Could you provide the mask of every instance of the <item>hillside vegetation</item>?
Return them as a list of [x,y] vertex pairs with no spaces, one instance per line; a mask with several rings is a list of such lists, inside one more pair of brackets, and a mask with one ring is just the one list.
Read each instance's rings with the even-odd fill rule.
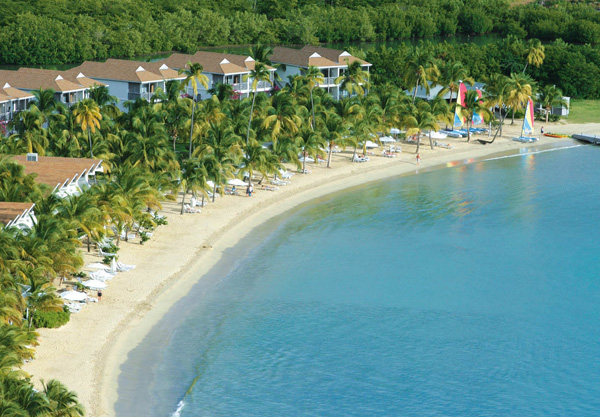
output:
[[459,33],[479,33],[498,32],[504,35],[512,34],[520,38],[531,37],[549,40],[560,38],[568,42],[581,43],[600,43],[600,14],[591,4],[562,2],[546,7],[534,4],[510,8],[510,0],[351,0],[182,0],[177,2],[161,0],[36,0],[28,1],[0,0],[3,12],[0,18],[0,64],[49,65],[119,57],[130,57],[164,51],[195,52],[199,47],[215,45],[263,43],[296,43],[367,41],[417,37],[450,36]]

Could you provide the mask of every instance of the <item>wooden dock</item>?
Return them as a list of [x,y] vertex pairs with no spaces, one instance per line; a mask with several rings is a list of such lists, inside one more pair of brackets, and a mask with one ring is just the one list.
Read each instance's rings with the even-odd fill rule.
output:
[[596,145],[600,145],[600,136],[598,135],[582,134],[573,134],[571,138]]

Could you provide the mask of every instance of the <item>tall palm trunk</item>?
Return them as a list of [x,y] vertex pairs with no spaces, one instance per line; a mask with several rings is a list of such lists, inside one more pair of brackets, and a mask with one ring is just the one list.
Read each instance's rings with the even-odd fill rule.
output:
[[247,134],[246,144],[248,144],[249,140],[250,129],[252,120],[254,105],[255,105],[256,91],[254,91],[253,94],[253,98],[251,108],[251,112],[249,117],[249,121],[248,125]]
[[306,157],[307,155],[305,150],[303,148],[303,174],[307,173],[306,172]]
[[184,206],[186,194],[186,190],[187,189],[183,188],[183,194],[181,206],[181,213],[179,214],[183,215],[184,213]]
[[549,117],[549,113],[551,109],[550,107],[546,107],[546,116],[545,114],[546,118],[545,116],[546,123],[548,123]]
[[419,85],[419,81],[417,78],[417,81],[414,92],[413,97],[412,103],[414,106],[414,104],[416,100],[417,90]]
[[469,117],[468,116],[466,122],[467,126],[467,142],[470,142],[471,134],[470,127],[470,123],[471,121]]
[[310,92],[311,101],[312,119],[312,130],[314,130],[316,126],[315,118],[315,114],[313,96],[313,89],[311,89]]
[[430,147],[433,151],[434,148],[431,135],[431,129],[429,132],[429,136],[428,134],[429,138]]
[[189,150],[189,159],[193,158],[192,157],[192,145],[193,131],[194,123],[195,103],[195,97],[193,100],[192,112],[191,119],[190,135]]
[[212,201],[214,204],[216,196],[216,191],[217,183],[215,182],[213,189],[213,194]]
[[417,135],[417,141],[416,154],[420,153],[419,152],[420,146],[420,138],[421,132],[420,129]]
[[331,140],[329,143],[329,151],[328,155],[327,168],[330,168],[331,158],[332,160],[332,153],[333,143]]
[[92,159],[94,158],[93,154],[92,145],[91,134],[91,130],[92,129],[88,128],[88,137],[90,149],[90,154]]

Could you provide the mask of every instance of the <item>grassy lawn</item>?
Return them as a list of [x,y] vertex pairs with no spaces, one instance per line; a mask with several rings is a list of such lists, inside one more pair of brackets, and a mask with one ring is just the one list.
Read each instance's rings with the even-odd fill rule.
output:
[[600,123],[600,100],[571,100],[570,107],[570,114],[566,120],[570,123]]

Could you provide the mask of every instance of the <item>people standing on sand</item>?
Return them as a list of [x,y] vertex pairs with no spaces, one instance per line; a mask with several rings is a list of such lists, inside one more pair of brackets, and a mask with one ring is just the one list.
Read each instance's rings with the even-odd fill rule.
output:
[[249,185],[249,195],[251,198],[253,191],[253,186],[251,185]]
[[102,291],[100,290],[98,290],[97,294],[98,300],[100,303],[102,296]]
[[541,130],[541,135],[539,136],[543,136],[544,134],[544,128],[542,125]]
[[249,196],[250,196],[250,185],[248,185],[246,189],[246,195]]
[[421,159],[420,154],[417,153],[416,158],[416,162],[417,166],[418,166]]

